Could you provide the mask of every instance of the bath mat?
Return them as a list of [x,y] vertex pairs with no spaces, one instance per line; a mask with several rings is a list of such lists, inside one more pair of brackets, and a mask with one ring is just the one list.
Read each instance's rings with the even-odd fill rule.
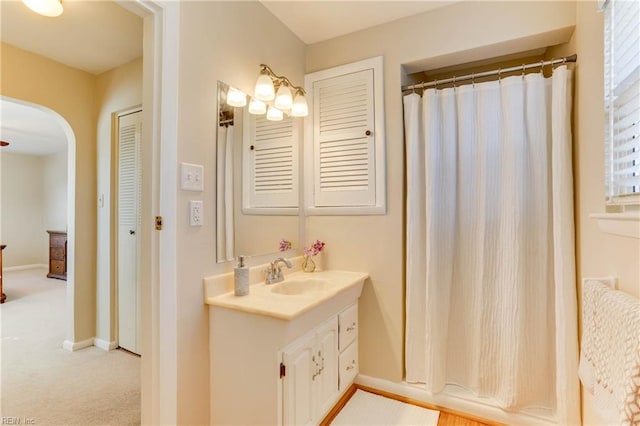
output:
[[436,426],[439,418],[439,412],[409,404],[367,392],[358,389],[345,406],[338,414],[330,425],[342,426],[363,425],[409,425]]

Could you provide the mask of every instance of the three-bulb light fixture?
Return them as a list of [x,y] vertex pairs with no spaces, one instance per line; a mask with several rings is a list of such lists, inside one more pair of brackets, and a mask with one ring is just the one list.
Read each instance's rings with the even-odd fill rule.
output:
[[[294,86],[287,77],[275,74],[268,65],[260,64],[261,70],[254,89],[254,95],[250,100],[248,109],[249,113],[256,115],[261,115],[266,113],[266,118],[271,121],[279,121],[283,119],[285,112],[294,117],[304,117],[308,115],[308,106],[305,96],[305,92],[302,87]],[[247,103],[247,98],[245,94],[236,88],[230,87],[227,96],[227,104],[231,106],[240,107],[244,107]]]

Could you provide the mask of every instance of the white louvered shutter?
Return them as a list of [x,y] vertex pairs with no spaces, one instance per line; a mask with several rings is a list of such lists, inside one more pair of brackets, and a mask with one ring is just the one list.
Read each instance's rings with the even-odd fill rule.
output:
[[119,196],[118,205],[118,220],[120,225],[128,227],[134,231],[141,225],[141,175],[140,142],[142,122],[141,121],[141,113],[137,113],[121,117],[119,131],[119,159],[118,192]]
[[344,206],[371,206],[376,204],[376,176],[374,118],[374,73],[372,68],[361,71],[314,82],[313,88],[314,140],[314,206],[319,207]]
[[606,124],[606,168],[607,198],[610,203],[625,202],[630,196],[637,200],[640,190],[640,1],[618,0],[609,0],[605,12],[605,109],[607,117]]
[[254,213],[268,213],[270,209],[297,209],[299,195],[298,160],[298,130],[294,118],[286,117],[281,121],[268,121],[265,116],[249,115],[249,139],[245,138],[244,149],[244,171],[243,188],[246,192],[243,209],[265,209],[261,212],[255,210]]

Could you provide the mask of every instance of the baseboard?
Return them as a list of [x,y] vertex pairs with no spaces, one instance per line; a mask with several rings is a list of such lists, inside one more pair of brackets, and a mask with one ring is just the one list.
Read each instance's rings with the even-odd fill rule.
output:
[[110,351],[115,349],[119,346],[118,345],[116,341],[107,341],[103,339],[97,338],[95,338],[93,345],[101,349],[106,351]]
[[32,269],[45,269],[49,268],[47,264],[30,264],[28,265],[23,265],[8,267],[3,267],[3,270],[6,272],[18,271]]
[[506,412],[498,408],[489,405],[450,395],[444,394],[433,395],[423,389],[404,382],[399,383],[364,375],[359,375],[356,377],[355,384],[380,390],[416,400],[429,404],[439,409],[455,413],[459,413],[468,417],[476,417],[494,422],[512,425],[528,425],[549,426],[558,424],[542,418],[525,414]]
[[89,347],[94,345],[95,338],[90,338],[85,340],[77,342],[72,342],[66,339],[63,343],[63,349],[72,352]]

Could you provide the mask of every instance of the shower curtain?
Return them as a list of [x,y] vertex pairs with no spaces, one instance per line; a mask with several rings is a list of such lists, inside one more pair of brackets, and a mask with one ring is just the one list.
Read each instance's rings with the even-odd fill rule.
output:
[[579,424],[577,316],[575,272],[570,113],[571,109],[571,71],[562,65],[547,80],[539,73],[453,88],[426,90],[422,97],[414,93],[404,97],[407,168],[407,240],[406,381],[423,384],[430,393],[441,393],[446,385],[458,385],[510,412],[532,407],[550,410],[561,424]]
[[234,260],[234,211],[233,188],[233,174],[234,170],[233,163],[234,138],[235,133],[233,124],[226,126],[219,126],[217,138],[217,250],[218,261],[229,261]]

